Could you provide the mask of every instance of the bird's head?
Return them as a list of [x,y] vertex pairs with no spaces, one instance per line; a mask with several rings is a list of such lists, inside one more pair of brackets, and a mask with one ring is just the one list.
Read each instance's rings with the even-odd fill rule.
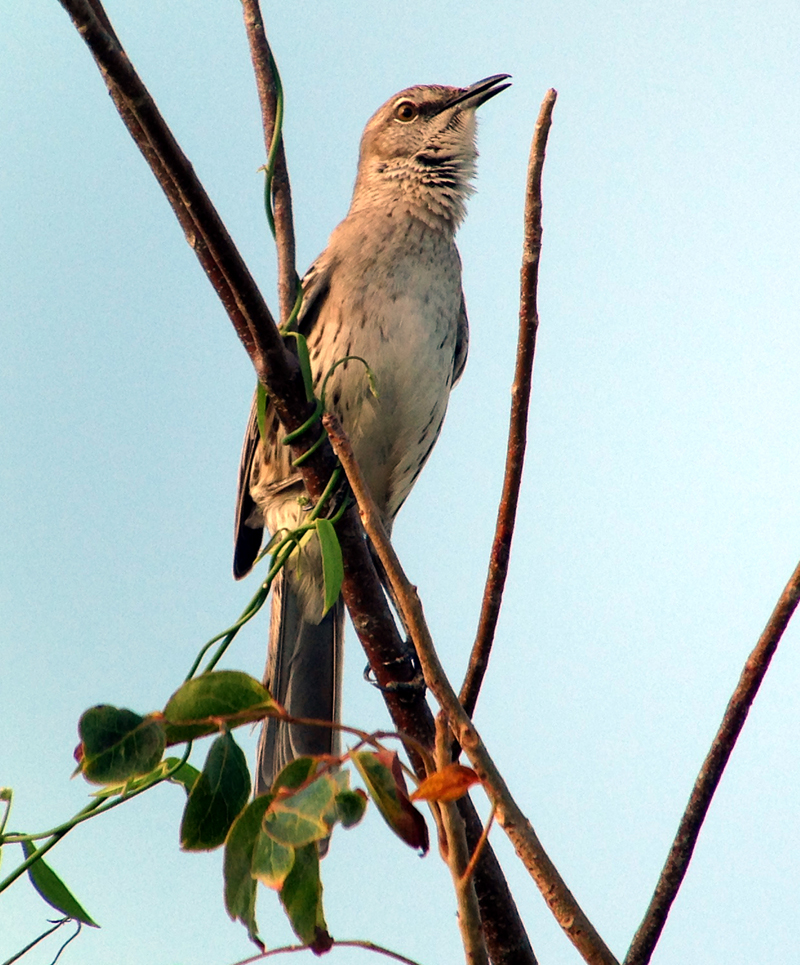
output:
[[509,75],[499,74],[484,79],[466,88],[433,85],[412,87],[398,93],[377,110],[367,124],[362,137],[359,164],[352,209],[384,204],[393,209],[399,205],[421,220],[449,224],[453,232],[464,218],[466,197],[471,193],[477,155],[475,110],[483,103],[509,86],[505,81]]

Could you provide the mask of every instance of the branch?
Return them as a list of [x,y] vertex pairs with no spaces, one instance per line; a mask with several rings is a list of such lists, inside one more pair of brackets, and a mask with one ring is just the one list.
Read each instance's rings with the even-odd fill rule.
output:
[[712,799],[747,716],[781,638],[800,600],[800,563],[782,593],[761,636],[746,662],[736,688],[728,704],[721,724],[699,773],[651,902],[624,961],[624,965],[647,965],[658,941],[673,902],[686,874],[698,836]]
[[323,422],[355,495],[365,530],[379,557],[393,588],[395,598],[402,611],[402,617],[415,645],[426,683],[447,716],[452,730],[482,782],[494,809],[498,823],[502,826],[562,928],[586,961],[592,965],[617,965],[616,960],[580,907],[541,845],[530,823],[518,806],[448,680],[435,651],[416,590],[409,582],[388,539],[377,508],[367,488],[343,430],[333,415],[325,414]]
[[535,956],[514,900],[496,855],[488,841],[482,843],[484,825],[468,793],[457,801],[457,805],[465,824],[468,849],[474,856],[478,851],[478,858],[473,871],[475,890],[479,901],[484,938],[493,965],[538,965]]
[[300,407],[293,420],[298,428],[310,414],[310,406],[305,400],[296,360],[287,354],[270,313],[251,275],[187,158],[179,146],[122,47],[99,0],[60,0],[93,55],[125,124],[159,182],[204,270],[220,298],[262,381],[276,382],[282,396],[296,394]]
[[266,150],[268,158],[275,150],[275,157],[271,196],[266,202],[272,205],[277,251],[278,275],[278,291],[281,325],[285,324],[291,313],[297,296],[298,278],[295,265],[295,241],[292,210],[291,192],[282,133],[277,145],[273,145],[278,109],[278,96],[281,86],[274,58],[268,42],[258,0],[242,0],[244,19],[261,108]]
[[[334,940],[331,947],[347,947],[360,948],[387,957],[404,965],[419,965],[419,963],[391,950],[372,942],[365,940]],[[243,960],[238,961],[233,965],[252,965],[272,957],[293,952],[304,953],[308,951],[308,945],[288,945],[274,948]]]
[[537,287],[542,234],[541,214],[542,210],[541,184],[546,145],[557,94],[556,90],[550,89],[542,103],[534,132],[527,172],[527,189],[524,219],[524,233],[518,341],[514,381],[511,390],[511,408],[504,480],[478,628],[465,678],[460,693],[460,700],[469,716],[473,715],[479,691],[486,671],[497,625],[508,569],[526,447],[528,416],[536,338],[539,322],[537,307]]
[[[470,859],[464,823],[455,801],[439,801],[438,807],[445,836],[445,845],[447,853],[442,855],[450,870],[458,907],[458,922],[465,953],[466,965],[488,965],[487,951],[481,926],[480,912],[473,879],[466,873]],[[440,771],[451,762],[448,720],[440,713],[436,720],[436,766]]]

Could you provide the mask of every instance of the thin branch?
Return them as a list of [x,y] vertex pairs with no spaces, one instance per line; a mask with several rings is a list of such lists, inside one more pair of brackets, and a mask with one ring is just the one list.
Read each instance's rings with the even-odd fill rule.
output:
[[508,569],[527,440],[527,423],[538,325],[537,296],[538,272],[542,239],[542,175],[547,140],[557,95],[556,90],[550,89],[542,103],[534,132],[528,166],[525,210],[518,342],[514,380],[511,390],[511,408],[504,480],[477,632],[471,653],[468,669],[460,693],[460,700],[467,713],[472,716],[488,663],[498,621]]
[[474,868],[473,877],[480,908],[485,941],[493,965],[537,965],[536,958],[503,870],[491,845],[486,841],[485,846],[481,846],[481,837],[485,827],[468,793],[456,803],[464,821],[468,847],[473,854],[479,854]]
[[684,878],[704,820],[717,787],[778,644],[800,600],[800,563],[782,593],[761,636],[746,662],[736,688],[728,704],[721,724],[699,773],[651,902],[624,961],[624,965],[647,965],[658,941],[671,907]]
[[463,873],[464,878],[468,878],[472,876],[483,848],[486,843],[490,831],[495,819],[495,812],[492,811],[483,829],[481,836],[477,845],[473,852],[469,862]]
[[[295,265],[295,239],[293,222],[291,192],[285,153],[282,131],[280,141],[277,145],[273,178],[271,203],[274,217],[278,270],[278,293],[281,325],[285,324],[294,306],[297,293],[298,278]],[[262,121],[267,156],[273,149],[273,141],[276,122],[280,81],[274,59],[267,39],[263,20],[258,0],[242,0],[244,19],[262,114]]]
[[530,823],[514,800],[505,782],[486,749],[476,728],[460,703],[438,659],[415,587],[408,580],[387,537],[379,512],[365,483],[343,430],[333,414],[325,414],[323,421],[336,454],[341,462],[357,501],[365,530],[381,560],[403,613],[404,622],[412,637],[427,685],[446,714],[452,730],[482,782],[496,813],[498,823],[505,831],[557,920],[586,962],[592,965],[617,965],[616,960],[572,895],[539,841]]
[[[487,951],[482,930],[479,906],[472,877],[466,873],[470,858],[466,837],[464,823],[455,801],[447,802],[441,801],[439,807],[446,843],[447,853],[443,855],[451,874],[458,907],[458,922],[467,965],[488,965]],[[440,713],[436,720],[436,763],[439,770],[451,763],[449,729],[446,717]]]
[[12,965],[18,961],[39,943],[48,937],[68,922],[74,920],[69,917],[66,917],[54,923],[52,927],[48,929],[34,939],[27,945],[2,963],[2,965]]
[[[330,948],[341,947],[360,948],[389,958],[404,965],[419,965],[419,963],[387,948],[366,940],[334,940]],[[233,965],[250,965],[281,954],[308,951],[308,945],[288,945],[275,948],[237,962]]]

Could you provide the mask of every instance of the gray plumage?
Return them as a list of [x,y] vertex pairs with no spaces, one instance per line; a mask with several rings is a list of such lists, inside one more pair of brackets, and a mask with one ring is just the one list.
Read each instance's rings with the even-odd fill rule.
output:
[[[304,296],[297,327],[307,338],[316,387],[339,359],[359,355],[368,362],[377,383],[378,399],[371,394],[364,366],[355,360],[339,364],[326,384],[327,405],[343,421],[362,471],[389,530],[439,435],[452,386],[459,380],[467,357],[468,325],[462,290],[460,259],[453,238],[463,218],[475,170],[475,109],[504,88],[507,75],[495,75],[467,88],[416,86],[396,94],[371,117],[362,136],[358,171],[350,210],[302,281]],[[340,600],[324,617],[321,562],[315,538],[292,556],[274,587],[265,684],[292,716],[339,720],[345,611]],[[267,407],[266,446],[261,442],[252,408],[240,465],[233,574],[239,579],[252,568],[265,528],[271,533],[301,525],[306,511],[298,500],[304,491],[299,473],[290,466],[290,448],[279,444],[283,433],[273,411]],[[338,735],[326,728],[294,726],[267,720],[259,743],[256,791],[263,794],[285,763],[302,754],[338,753]]]

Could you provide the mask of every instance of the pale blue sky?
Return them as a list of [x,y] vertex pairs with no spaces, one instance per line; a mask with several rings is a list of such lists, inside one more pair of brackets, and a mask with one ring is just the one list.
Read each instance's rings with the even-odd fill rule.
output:
[[[472,332],[471,358],[435,454],[396,524],[396,546],[421,594],[444,662],[460,682],[475,627],[501,476],[514,348],[525,165],[536,112],[548,86],[559,90],[546,167],[541,310],[529,452],[506,604],[477,720],[489,747],[566,881],[614,952],[622,957],[651,893],[686,799],[743,664],[800,554],[798,178],[800,10],[791,2],[487,4],[410,2],[265,5],[265,17],[287,90],[287,149],[294,191],[301,270],[317,255],[348,206],[360,131],[374,109],[397,90],[414,83],[464,84],[507,71],[515,85],[481,110],[478,190],[459,239]],[[77,717],[92,703],[111,702],[143,712],[162,706],[203,642],[235,618],[254,589],[229,577],[237,459],[253,382],[249,363],[148,170],[119,121],[91,59],[56,0],[29,0],[6,11],[1,45],[0,430],[1,783],[15,787],[14,828],[43,831],[84,805],[88,786],[70,778]],[[654,962],[663,965],[792,962],[798,940],[800,767],[797,745],[800,632],[788,631],[721,786]],[[182,791],[167,787],[77,830],[51,853],[52,863],[103,927],[83,934],[63,961],[91,965],[227,965],[251,953],[243,930],[228,921],[221,902],[220,855],[182,855],[177,848]],[[274,305],[272,252],[261,208],[262,135],[238,4],[109,1],[108,10],[131,56]],[[361,828],[337,837],[323,866],[328,923],[334,936],[374,939],[430,965],[458,962],[461,954],[448,874],[435,853],[423,860],[405,851],[372,813]],[[492,834],[542,965],[579,961],[497,828]],[[0,961],[44,929],[48,910],[24,882],[0,898]],[[349,641],[344,719],[362,727],[385,726],[383,702],[361,679],[363,656]],[[267,631],[263,619],[238,640],[225,664],[261,675]],[[270,945],[291,939],[274,895],[261,894],[259,920]],[[367,954],[341,950],[330,962],[359,965]],[[55,953],[52,941],[25,961],[46,965]]]

